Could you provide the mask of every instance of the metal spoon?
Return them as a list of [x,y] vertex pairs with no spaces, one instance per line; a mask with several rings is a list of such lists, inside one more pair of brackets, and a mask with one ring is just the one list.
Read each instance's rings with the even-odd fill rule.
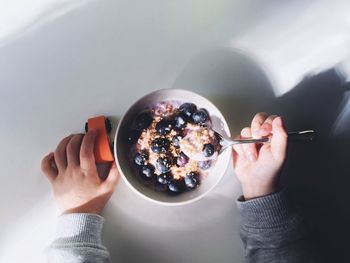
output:
[[[268,143],[270,142],[270,138],[266,137],[257,139],[252,138],[242,139],[233,139],[225,137],[217,132],[215,130],[215,136],[219,139],[221,147],[219,154],[223,152],[227,147],[237,144],[256,143]],[[315,137],[315,131],[313,130],[306,130],[304,131],[292,132],[288,132],[288,142],[310,142],[314,141]]]
[[[198,152],[191,150],[182,143],[182,141],[190,140],[189,139],[190,134],[189,134],[183,138],[180,142],[180,147],[183,152],[189,157],[194,160],[200,161],[204,161],[214,159],[226,149],[231,146],[236,144],[257,143],[269,143],[271,139],[267,137],[256,139],[252,138],[240,139],[233,139],[226,137],[214,130],[213,130],[215,135],[218,139],[221,146],[220,152],[215,152],[211,157],[205,157],[202,152]],[[315,130],[306,130],[304,131],[292,132],[288,132],[288,142],[310,142],[314,141],[315,137]]]

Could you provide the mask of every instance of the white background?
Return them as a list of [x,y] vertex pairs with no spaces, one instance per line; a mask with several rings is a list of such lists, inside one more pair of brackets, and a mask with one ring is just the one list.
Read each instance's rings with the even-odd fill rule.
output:
[[[82,132],[86,118],[99,114],[111,116],[115,123],[135,100],[146,93],[161,88],[181,88],[193,90],[210,99],[221,109],[229,122],[234,135],[247,124],[255,111],[264,110],[263,105],[289,91],[306,76],[334,67],[346,77],[350,70],[350,3],[346,1],[280,1],[189,0],[169,1],[152,0],[148,1],[124,0],[107,1],[89,0],[54,0],[8,1],[0,0],[0,110],[1,114],[0,135],[0,212],[0,262],[45,262],[44,250],[51,240],[55,227],[55,218],[58,214],[48,183],[39,170],[41,157],[53,150],[60,139],[68,134]],[[105,244],[109,248],[113,262],[242,262],[244,254],[238,231],[239,219],[234,202],[241,192],[231,167],[222,182],[205,198],[196,203],[182,207],[170,208],[155,205],[141,199],[120,182],[106,210]],[[346,95],[340,104],[342,109],[332,125],[331,136],[348,131],[349,123]]]

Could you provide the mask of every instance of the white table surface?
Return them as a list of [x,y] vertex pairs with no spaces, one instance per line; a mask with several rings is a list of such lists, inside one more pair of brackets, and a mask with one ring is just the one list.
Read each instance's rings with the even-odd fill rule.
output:
[[[330,1],[312,1],[308,4],[297,1],[282,5],[274,1],[191,0],[181,1],[125,1],[63,1],[60,5],[52,1],[33,1],[33,5],[15,9],[12,20],[0,15],[0,110],[1,114],[0,137],[1,196],[0,201],[0,262],[45,262],[43,251],[52,238],[57,212],[48,182],[40,172],[41,157],[53,149],[64,135],[83,131],[86,118],[100,114],[110,116],[115,120],[119,119],[132,103],[145,93],[162,88],[182,88],[192,90],[210,99],[223,111],[234,135],[248,123],[252,115],[272,99],[287,92],[307,74],[340,64],[341,69],[348,73],[349,41],[348,31],[350,14],[347,1],[333,1],[339,5],[329,5]],[[150,203],[133,194],[121,180],[106,210],[105,244],[109,248],[113,262],[242,262],[244,253],[239,236],[239,217],[234,202],[241,192],[231,166],[224,178],[216,188],[203,199],[191,205],[170,208]],[[245,56],[235,48],[241,49],[263,65],[269,79]],[[335,20],[320,19],[329,8],[338,13]],[[325,43],[329,38],[319,34],[321,27],[334,37],[332,42]],[[321,44],[316,51],[310,42],[316,35]],[[296,39],[304,49],[297,48],[289,39]],[[310,50],[314,50],[314,56],[306,56]],[[334,133],[343,127],[338,123]]]

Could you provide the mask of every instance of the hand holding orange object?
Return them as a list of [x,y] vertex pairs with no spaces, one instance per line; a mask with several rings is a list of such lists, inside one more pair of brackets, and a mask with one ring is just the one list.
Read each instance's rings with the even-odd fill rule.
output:
[[98,174],[94,154],[94,148],[96,140],[96,131],[92,129],[86,135],[80,134],[72,135],[65,138],[60,142],[55,151],[47,155],[42,161],[42,169],[52,185],[55,198],[62,212],[67,213],[93,213],[100,214],[114,191],[119,175],[119,173],[114,162],[106,179],[101,179]]

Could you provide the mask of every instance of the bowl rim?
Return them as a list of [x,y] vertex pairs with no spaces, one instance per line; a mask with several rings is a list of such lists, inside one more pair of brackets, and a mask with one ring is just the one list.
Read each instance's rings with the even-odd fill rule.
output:
[[201,194],[194,198],[185,201],[173,202],[165,202],[153,199],[137,190],[129,181],[122,170],[120,165],[119,160],[117,153],[117,137],[121,129],[121,125],[124,121],[126,117],[128,112],[139,102],[149,96],[155,93],[162,91],[170,90],[176,92],[185,92],[194,94],[195,96],[199,96],[203,98],[212,104],[220,113],[223,117],[222,121],[227,128],[227,135],[231,136],[230,128],[225,118],[221,112],[215,104],[211,101],[202,95],[195,92],[189,90],[183,89],[163,88],[165,89],[158,89],[148,93],[135,100],[131,106],[126,110],[119,122],[114,136],[113,150],[115,158],[115,162],[120,175],[129,188],[133,190],[137,194],[143,198],[157,204],[165,206],[178,206],[190,204],[195,202],[201,199],[213,190],[219,183],[223,178],[227,172],[228,166],[231,162],[232,158],[231,154],[227,164],[225,168],[225,171],[211,187],[207,190]]

